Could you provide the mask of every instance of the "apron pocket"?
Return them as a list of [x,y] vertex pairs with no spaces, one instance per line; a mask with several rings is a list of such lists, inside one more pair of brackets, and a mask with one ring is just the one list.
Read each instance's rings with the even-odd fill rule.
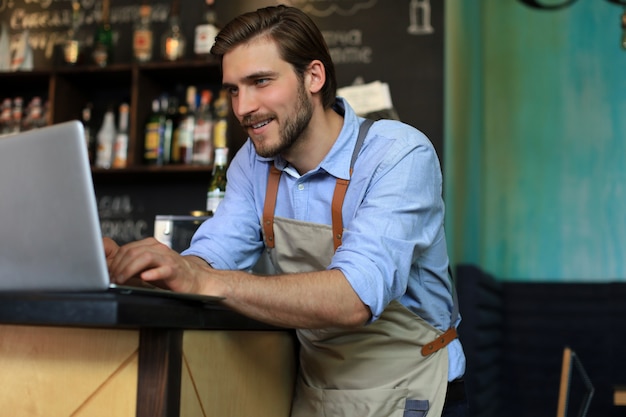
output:
[[405,411],[403,417],[425,417],[429,409],[429,404],[428,400],[412,400],[406,399],[406,406]]
[[326,390],[309,387],[304,384],[300,384],[300,388],[292,415],[292,417],[381,417],[418,417],[425,416],[425,411],[421,414],[405,414],[411,410],[405,410],[406,405],[417,402],[426,404],[426,412],[428,408],[428,401],[419,401],[407,400],[408,390],[404,388],[392,389],[337,390],[330,389]]

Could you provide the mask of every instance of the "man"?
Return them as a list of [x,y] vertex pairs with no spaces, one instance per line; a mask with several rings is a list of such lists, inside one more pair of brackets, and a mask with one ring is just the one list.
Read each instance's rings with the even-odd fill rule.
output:
[[[244,315],[272,324],[296,329],[300,343],[300,366],[292,413],[294,417],[335,416],[413,416],[464,415],[465,403],[459,379],[464,373],[465,359],[454,329],[459,321],[453,301],[443,225],[444,212],[440,167],[432,145],[420,131],[397,121],[378,121],[358,140],[361,122],[346,101],[335,98],[336,83],[333,63],[321,33],[311,20],[297,8],[277,6],[257,10],[234,19],[219,34],[211,52],[221,59],[224,86],[230,94],[233,112],[250,137],[230,163],[226,196],[212,219],[207,220],[195,234],[190,247],[180,255],[151,238],[120,247],[105,237],[105,248],[112,280],[121,283],[134,276],[177,291],[226,297],[223,303]],[[248,272],[266,250],[277,272],[273,275],[256,275]]]

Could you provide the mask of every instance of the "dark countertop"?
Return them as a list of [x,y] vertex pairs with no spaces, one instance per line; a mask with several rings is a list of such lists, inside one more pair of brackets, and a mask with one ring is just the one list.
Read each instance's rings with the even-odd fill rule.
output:
[[204,302],[192,299],[180,299],[170,296],[105,292],[98,293],[82,292],[0,292],[0,323],[5,324],[121,328],[135,329],[140,328],[196,329],[211,330],[285,330],[250,319],[227,308],[219,301]]

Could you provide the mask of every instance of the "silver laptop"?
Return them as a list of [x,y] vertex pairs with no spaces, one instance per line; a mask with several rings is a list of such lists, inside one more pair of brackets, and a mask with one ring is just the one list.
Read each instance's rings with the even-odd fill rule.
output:
[[112,291],[127,293],[137,292],[162,296],[214,302],[221,298],[177,293],[158,289],[130,286],[117,286],[110,284],[104,251],[95,195],[82,124],[77,121],[71,121],[0,138],[0,291]]

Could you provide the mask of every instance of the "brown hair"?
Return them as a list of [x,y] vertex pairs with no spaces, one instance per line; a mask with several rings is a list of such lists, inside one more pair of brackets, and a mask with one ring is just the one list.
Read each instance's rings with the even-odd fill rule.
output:
[[314,60],[320,60],[325,67],[326,81],[321,91],[323,104],[326,109],[332,106],[335,100],[337,85],[334,66],[326,43],[319,29],[311,19],[303,12],[297,8],[280,5],[263,8],[240,15],[231,21],[220,31],[210,52],[221,60],[225,54],[237,46],[264,34],[274,40],[277,44],[282,58],[293,66],[296,73],[301,80],[309,64]]

